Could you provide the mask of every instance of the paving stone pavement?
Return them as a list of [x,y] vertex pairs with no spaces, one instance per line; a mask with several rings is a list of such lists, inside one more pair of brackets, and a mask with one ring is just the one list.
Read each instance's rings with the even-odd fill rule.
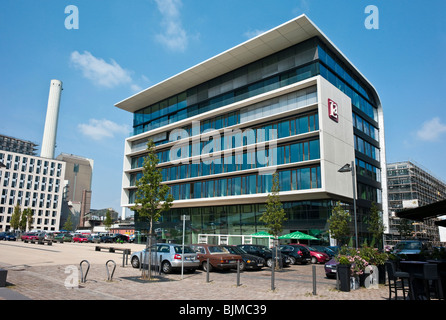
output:
[[[95,251],[93,244],[59,244],[51,246],[23,243],[19,241],[15,243],[0,244],[0,267],[8,270],[7,289],[32,300],[388,300],[388,287],[380,284],[377,290],[362,288],[348,292],[336,291],[336,281],[325,277],[323,265],[294,265],[275,273],[275,290],[271,290],[271,271],[267,267],[261,271],[245,271],[240,274],[240,286],[237,286],[237,271],[210,272],[210,282],[206,282],[206,273],[200,269],[193,273],[185,273],[182,280],[180,273],[156,275],[152,281],[142,280],[140,270],[127,265],[122,266],[122,254]],[[91,262],[85,283],[80,282],[81,277],[79,265],[82,260],[81,255]],[[112,259],[117,265],[111,282],[107,280],[108,276],[105,262]],[[312,267],[316,266],[316,295],[313,294]],[[12,295],[8,295],[0,290],[0,299],[14,299]],[[135,251],[140,250],[142,246],[127,244]],[[85,273],[86,264],[82,266]]]

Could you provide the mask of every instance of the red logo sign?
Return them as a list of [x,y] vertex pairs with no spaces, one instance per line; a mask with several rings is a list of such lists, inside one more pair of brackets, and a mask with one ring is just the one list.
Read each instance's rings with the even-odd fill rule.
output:
[[331,119],[336,122],[338,122],[338,104],[332,100],[330,99],[328,99],[328,111],[330,119]]

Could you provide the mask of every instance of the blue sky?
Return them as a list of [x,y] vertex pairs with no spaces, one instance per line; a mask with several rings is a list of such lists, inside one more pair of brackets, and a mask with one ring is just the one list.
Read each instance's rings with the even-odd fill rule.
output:
[[[446,112],[444,95],[446,87],[446,30],[445,23],[446,1],[392,0],[241,0],[106,0],[1,0],[0,6],[0,133],[35,142],[41,145],[47,104],[50,80],[58,79],[64,82],[59,119],[56,154],[63,152],[91,158],[95,161],[93,177],[92,209],[111,207],[120,212],[120,201],[124,140],[132,131],[132,114],[116,108],[114,104],[137,92],[199,63],[252,37],[305,13],[373,84],[380,95],[384,107],[387,162],[413,160],[446,182]],[[364,12],[367,5],[375,5],[379,10],[379,29],[367,30],[363,24],[368,15]],[[67,5],[75,5],[79,11],[79,29],[66,29],[65,24]]]

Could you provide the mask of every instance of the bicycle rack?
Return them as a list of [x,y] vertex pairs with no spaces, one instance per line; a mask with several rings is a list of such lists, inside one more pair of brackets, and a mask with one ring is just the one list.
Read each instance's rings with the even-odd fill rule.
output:
[[[107,281],[112,281],[113,276],[116,268],[116,263],[112,260],[108,260],[106,263],[107,279]],[[110,272],[109,267],[108,265],[111,261],[114,264],[112,273],[111,274],[110,276]]]
[[[80,263],[81,279],[81,283],[85,283],[86,281],[87,275],[90,268],[90,263],[86,260],[82,260]],[[84,276],[82,265],[84,262],[87,263],[88,267],[85,273],[85,274]]]

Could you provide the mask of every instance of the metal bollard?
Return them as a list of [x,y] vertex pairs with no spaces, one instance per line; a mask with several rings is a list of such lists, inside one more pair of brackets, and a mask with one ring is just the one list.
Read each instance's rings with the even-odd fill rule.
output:
[[209,259],[208,257],[207,259],[207,266],[206,270],[207,268],[206,273],[206,281],[208,284],[209,280],[209,267],[210,269],[209,262],[210,264]]
[[240,262],[241,261],[237,260],[237,287],[240,286]]
[[[86,260],[82,260],[80,263],[81,279],[81,283],[85,283],[86,281],[87,275],[90,268],[90,263]],[[83,263],[87,263],[88,267],[85,273],[85,276],[83,272],[82,265]]]
[[313,295],[314,295],[318,294],[316,292],[316,267],[314,266],[312,266],[312,270],[313,282]]
[[272,259],[271,276],[271,290],[274,291],[275,289],[275,259]]
[[[112,281],[113,276],[116,268],[116,263],[112,260],[108,260],[106,263],[107,279],[107,281]],[[114,265],[113,270],[111,274],[110,276],[110,274],[108,265],[111,261]]]

